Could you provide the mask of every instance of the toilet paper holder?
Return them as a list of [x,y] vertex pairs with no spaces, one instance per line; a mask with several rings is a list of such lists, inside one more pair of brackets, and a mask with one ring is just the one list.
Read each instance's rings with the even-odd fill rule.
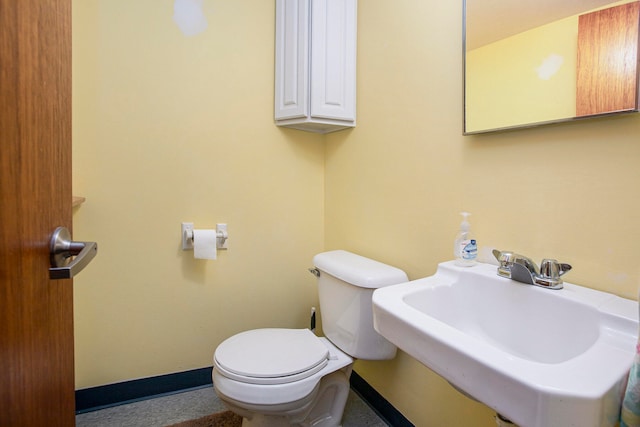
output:
[[[193,250],[194,236],[194,227],[193,223],[187,223],[183,222],[181,227],[182,231],[182,250]],[[228,239],[227,224],[216,224],[216,245],[217,249],[228,249]]]

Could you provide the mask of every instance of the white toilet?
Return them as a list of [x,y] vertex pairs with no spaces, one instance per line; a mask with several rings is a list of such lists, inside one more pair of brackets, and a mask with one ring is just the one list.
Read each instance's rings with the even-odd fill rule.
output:
[[337,250],[316,255],[313,261],[318,275],[318,289],[323,328],[326,338],[317,336],[308,329],[259,329],[242,332],[227,339],[216,348],[214,356],[213,382],[216,393],[229,408],[243,417],[243,427],[268,426],[339,426],[349,391],[349,379],[354,359],[378,360],[393,359],[397,348],[374,330],[371,297],[376,288],[408,281],[407,275],[400,269],[345,251]]

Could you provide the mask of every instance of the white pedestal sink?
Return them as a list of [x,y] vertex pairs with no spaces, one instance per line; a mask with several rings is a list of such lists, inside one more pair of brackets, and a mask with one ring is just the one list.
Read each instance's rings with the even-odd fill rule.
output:
[[439,265],[435,276],[377,289],[373,295],[374,326],[378,332],[401,349],[440,375],[460,390],[523,427],[599,427],[615,425],[627,374],[634,358],[638,329],[638,302],[565,282],[564,289],[556,290],[545,289],[497,276],[495,265],[479,264],[473,267],[459,267],[450,261]]

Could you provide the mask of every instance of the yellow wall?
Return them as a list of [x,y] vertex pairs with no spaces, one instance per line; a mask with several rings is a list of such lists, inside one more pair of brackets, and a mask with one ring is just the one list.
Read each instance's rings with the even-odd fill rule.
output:
[[[93,263],[75,280],[76,375],[79,388],[207,366],[211,366],[213,350],[224,338],[244,329],[269,326],[308,327],[309,307],[317,304],[315,278],[307,272],[314,254],[323,250],[324,143],[321,136],[275,127],[273,121],[274,4],[266,1],[204,1],[209,28],[202,34],[187,38],[172,21],[173,0],[82,0],[73,2],[74,78],[74,193],[88,198],[74,213],[74,235],[79,239],[99,241],[99,253]],[[197,228],[213,228],[217,222],[229,224],[229,251],[219,253],[216,261],[194,260],[193,253],[180,250],[180,226],[183,221],[194,222]]]
[[[344,248],[402,268],[413,279],[433,274],[439,261],[449,260],[462,209],[472,211],[471,222],[482,248],[494,247],[519,251],[537,260],[550,256],[574,265],[566,280],[635,299],[640,278],[636,239],[640,238],[640,203],[638,199],[640,114],[496,134],[462,136],[461,2],[365,0],[358,3],[358,127],[321,137],[273,126],[273,1],[209,1],[209,29],[201,36],[186,38],[172,25],[170,1],[74,1],[74,192],[89,198],[74,214],[75,236],[100,241],[100,255],[75,282],[78,387],[88,386],[210,365],[212,350],[224,337],[243,329],[262,326],[306,326],[308,306],[316,301],[313,277],[304,271],[316,251]],[[390,362],[357,362],[355,370],[417,426],[494,426],[491,410],[466,398],[405,353]],[[179,249],[179,222],[190,220],[208,226],[225,221],[230,226],[231,249],[214,262],[195,261]]]

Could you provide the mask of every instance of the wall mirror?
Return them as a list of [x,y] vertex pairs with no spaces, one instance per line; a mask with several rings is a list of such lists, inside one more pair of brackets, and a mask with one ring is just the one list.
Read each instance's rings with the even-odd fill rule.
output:
[[463,0],[464,135],[533,126],[607,115],[639,111],[638,58],[640,10],[640,1],[582,0]]

